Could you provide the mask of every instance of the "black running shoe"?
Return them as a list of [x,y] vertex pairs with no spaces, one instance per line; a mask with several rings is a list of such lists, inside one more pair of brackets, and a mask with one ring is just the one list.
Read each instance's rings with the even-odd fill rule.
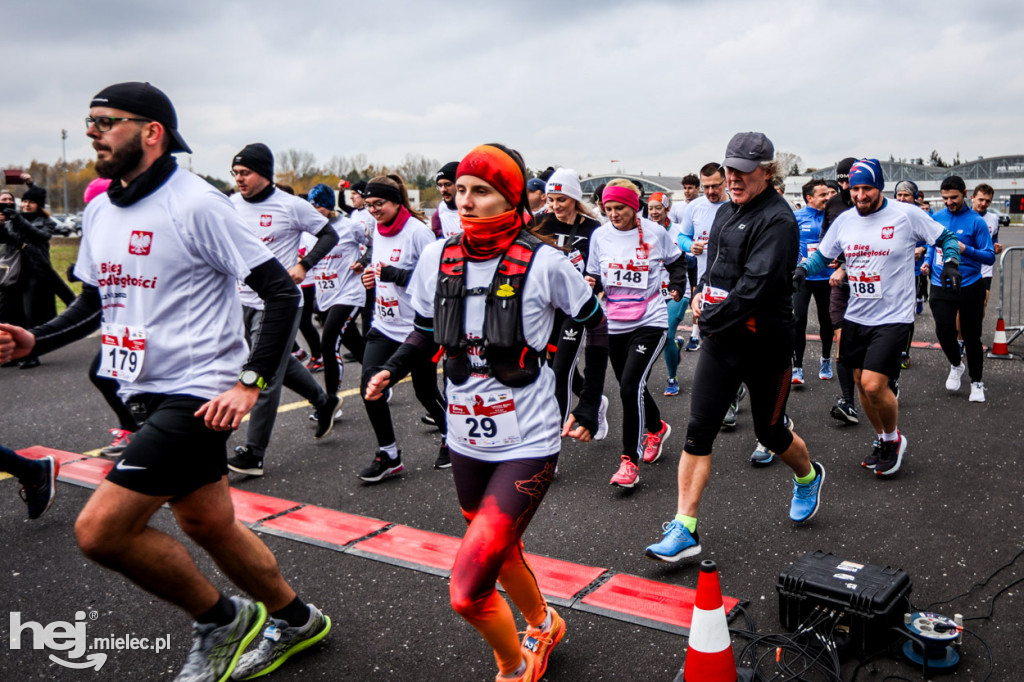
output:
[[855,425],[859,423],[859,418],[857,410],[853,403],[847,401],[843,398],[839,398],[836,405],[831,408],[830,414],[833,418],[838,420],[847,424]]
[[52,455],[38,460],[44,469],[41,479],[35,484],[26,484],[21,488],[20,495],[27,505],[29,518],[33,520],[38,518],[49,508],[56,494],[56,480],[60,466]]
[[435,469],[446,469],[451,467],[450,451],[446,443],[445,443],[440,446],[438,455],[435,461],[434,466]]
[[228,468],[233,472],[251,476],[263,476],[263,458],[253,455],[247,446],[239,446],[234,449],[235,455],[228,458],[227,463]]
[[881,452],[877,463],[874,469],[874,473],[879,476],[890,476],[896,473],[900,469],[903,455],[907,447],[907,439],[899,432],[897,441],[883,441],[881,445]]
[[329,434],[333,427],[337,408],[341,401],[337,395],[329,396],[324,405],[317,409],[317,422],[318,426],[314,438],[319,440]]
[[873,448],[871,453],[865,457],[861,464],[866,469],[874,470],[878,463],[882,450],[880,440],[876,439],[873,442]]
[[399,452],[399,456],[395,459],[391,459],[386,452],[379,450],[375,455],[374,459],[370,466],[365,469],[359,474],[359,478],[364,481],[370,483],[375,483],[400,474],[404,469]]
[[425,425],[434,426],[436,427],[436,420],[428,414],[420,417],[420,421]]

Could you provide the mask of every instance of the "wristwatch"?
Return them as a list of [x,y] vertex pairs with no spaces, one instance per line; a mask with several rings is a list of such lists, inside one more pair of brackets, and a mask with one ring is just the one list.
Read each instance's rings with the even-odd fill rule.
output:
[[266,389],[268,382],[254,370],[248,369],[250,370],[243,370],[239,376],[239,382],[247,387],[255,387],[262,391]]

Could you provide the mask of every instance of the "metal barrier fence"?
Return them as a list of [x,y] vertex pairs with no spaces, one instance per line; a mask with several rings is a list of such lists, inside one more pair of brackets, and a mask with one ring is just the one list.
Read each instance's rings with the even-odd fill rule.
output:
[[1004,321],[1008,345],[1024,334],[1024,279],[1022,275],[1024,271],[1024,246],[1005,247],[1000,255],[998,265],[999,291],[998,316]]

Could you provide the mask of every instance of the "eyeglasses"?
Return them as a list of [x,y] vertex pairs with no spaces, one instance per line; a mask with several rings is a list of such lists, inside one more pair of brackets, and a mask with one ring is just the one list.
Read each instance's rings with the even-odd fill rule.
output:
[[100,133],[109,132],[115,124],[124,121],[152,122],[152,119],[129,117],[112,117],[106,116],[94,117],[90,116],[85,118],[87,131],[93,124]]
[[241,170],[237,171],[233,169],[229,171],[231,176],[234,178],[240,178],[244,180],[254,173],[253,171],[246,169]]
[[724,184],[724,180],[716,184],[702,184],[702,190],[715,190],[721,188]]
[[365,207],[370,211],[376,211],[381,209],[389,201],[383,200],[380,201],[370,202],[369,201],[365,202]]

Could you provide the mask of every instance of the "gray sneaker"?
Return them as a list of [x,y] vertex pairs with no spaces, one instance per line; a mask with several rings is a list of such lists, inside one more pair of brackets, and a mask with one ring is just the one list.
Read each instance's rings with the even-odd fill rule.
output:
[[185,665],[174,682],[223,682],[229,679],[237,664],[242,653],[258,634],[267,617],[267,612],[264,604],[239,597],[230,597],[236,609],[235,619],[229,624],[219,627],[214,624],[193,624],[194,641]]
[[256,650],[247,653],[240,659],[231,679],[240,680],[249,679],[267,674],[277,669],[291,656],[312,646],[324,638],[330,632],[332,624],[330,618],[321,613],[315,606],[309,603],[310,617],[306,624],[300,627],[290,627],[286,621],[272,618],[264,631],[263,636]]
[[721,428],[728,430],[735,428],[737,421],[737,403],[732,403],[729,408],[722,422]]

